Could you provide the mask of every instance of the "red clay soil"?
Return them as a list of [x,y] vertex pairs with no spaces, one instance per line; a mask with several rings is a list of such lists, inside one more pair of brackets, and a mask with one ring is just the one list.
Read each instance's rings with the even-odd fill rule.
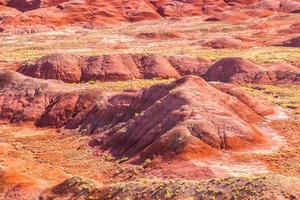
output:
[[21,12],[13,8],[7,7],[0,5],[0,21],[15,17],[16,16],[20,14]]
[[21,122],[28,121],[35,122],[38,127],[60,127],[66,123],[70,118],[80,113],[81,110],[89,107],[99,95],[100,91],[93,90],[89,91],[75,91],[74,88],[55,82],[47,82],[26,77],[13,71],[2,71],[0,74],[0,91],[1,95],[0,100],[0,116],[2,120],[10,122]]
[[[41,25],[45,25],[54,27],[66,25],[75,25],[91,27],[96,26],[110,25],[119,24],[123,22],[132,22],[150,19],[160,19],[161,17],[155,10],[151,4],[145,1],[131,0],[124,1],[116,0],[110,1],[112,0],[88,0],[74,1],[70,0],[51,7],[41,8],[22,13],[22,14],[3,23],[5,25],[17,28],[18,24],[23,27],[28,26]],[[26,8],[19,8],[20,10],[27,9]]]
[[236,149],[248,147],[256,143],[261,143],[265,140],[255,125],[264,115],[272,113],[273,109],[269,106],[258,101],[253,100],[248,96],[230,86],[225,93],[216,89],[200,78],[195,76],[188,76],[167,85],[157,85],[145,90],[137,91],[127,91],[104,98],[102,91],[92,90],[77,90],[71,87],[67,87],[61,83],[52,82],[29,78],[11,71],[1,73],[1,81],[0,116],[2,120],[12,122],[31,121],[40,127],[65,127],[65,129],[79,129],[81,133],[97,135],[96,140],[90,144],[98,146],[103,150],[111,153],[116,157],[132,157],[144,159],[157,154],[166,154],[183,151],[191,145],[206,149],[212,152],[219,149]]
[[290,27],[277,31],[281,34],[296,34],[300,32],[300,23],[294,23],[289,26]]
[[31,1],[21,0],[5,0],[7,1],[3,4],[9,7],[15,8],[16,9],[22,12],[23,12],[40,8],[49,7],[57,5],[63,2],[68,1],[66,0],[35,0]]
[[[28,2],[24,0],[9,0],[1,2],[5,6],[12,7],[25,12],[12,18],[6,19],[2,25],[4,30],[25,31],[42,31],[51,29],[55,29],[64,25],[81,26],[92,28],[115,25],[120,23],[135,22],[145,20],[151,20],[160,19],[164,17],[174,17],[193,16],[206,15],[211,16],[207,20],[224,20],[230,22],[237,22],[248,19],[252,17],[266,17],[264,13],[275,12],[281,12],[294,13],[299,11],[299,6],[300,2],[291,0],[280,0],[252,1],[240,2],[242,1],[222,1],[224,0],[212,1],[195,0],[193,1],[165,0],[161,1],[135,0],[128,0],[124,1],[118,0],[82,0],[78,1],[70,0],[54,0],[32,1]],[[257,12],[262,14],[254,15],[252,11]]]
[[185,56],[170,56],[169,59],[170,64],[176,69],[179,74],[183,76],[186,75],[195,75],[202,76],[206,73],[208,68],[212,63],[210,60],[203,58],[184,55]]
[[282,174],[292,176],[300,176],[300,165],[299,161],[300,157],[300,138],[299,134],[300,130],[300,121],[291,119],[286,121],[280,120],[272,122],[271,127],[275,129],[280,135],[284,136],[287,140],[287,144],[282,147],[279,151],[271,155],[258,156],[258,158],[265,162],[270,170]]
[[0,199],[10,200],[19,199],[17,200],[35,199],[42,192],[44,188],[42,187],[37,183],[38,181],[26,176],[22,175],[19,174],[14,171],[4,170],[0,168]]
[[[100,106],[96,106],[88,112],[85,118],[79,115],[80,119],[75,118],[66,125],[66,128],[78,128],[83,133],[96,135],[96,138],[92,145],[99,146],[101,150],[111,153],[115,157],[120,158],[125,157],[134,158],[133,160],[142,160],[155,155],[163,155],[184,152],[192,147],[196,147],[200,149],[207,149],[208,156],[219,149],[238,149],[248,147],[256,143],[264,142],[264,138],[254,124],[261,119],[263,115],[272,113],[273,109],[269,106],[258,101],[250,100],[245,100],[252,97],[243,95],[233,89],[228,89],[233,92],[223,93],[211,86],[201,78],[194,76],[187,76],[168,85],[160,85],[154,86],[142,92],[136,96],[127,93],[114,96]],[[261,105],[265,113],[258,109]]]
[[39,58],[32,64],[23,64],[17,71],[25,75],[36,78],[45,79],[54,79],[72,83],[87,82],[91,80],[110,81],[141,79],[164,78],[178,78],[185,75],[197,75],[202,77],[209,81],[216,81],[238,83],[250,83],[267,84],[280,83],[287,84],[300,82],[300,69],[288,63],[279,63],[268,66],[264,66],[256,64],[246,59],[235,57],[224,58],[214,63],[206,59],[188,56],[161,56],[157,54],[141,55],[143,54],[121,54],[97,56],[81,56],[69,54],[55,53]]
[[211,66],[209,68],[207,72],[204,77],[208,81],[216,81],[238,83],[260,83],[264,84],[285,83],[300,83],[300,72],[299,68],[289,64],[278,64],[267,67],[258,65],[246,59],[242,58],[225,58],[218,61]]
[[247,46],[242,40],[228,37],[222,37],[220,38],[216,38],[206,41],[202,43],[202,46],[206,47],[210,47],[216,49],[220,49],[231,48],[238,49],[245,48]]
[[300,47],[300,36],[292,38],[291,38],[280,43],[276,44],[275,45],[275,46],[279,46],[292,47]]
[[[167,58],[159,55],[153,54],[148,55],[130,54],[95,56],[78,56],[67,54],[62,54],[57,53],[45,56],[39,59],[33,64],[25,64],[18,69],[18,72],[31,77],[46,79],[55,79],[67,82],[76,82],[94,80],[108,81],[121,80],[141,79],[142,78],[148,79],[157,78],[177,78],[185,74],[180,73],[184,70],[177,71],[168,60]],[[194,60],[194,63],[199,66],[196,70],[197,74],[203,74],[202,71],[205,72],[208,65],[202,64],[202,60]],[[181,66],[186,68],[186,65]],[[184,59],[188,61],[188,58]]]

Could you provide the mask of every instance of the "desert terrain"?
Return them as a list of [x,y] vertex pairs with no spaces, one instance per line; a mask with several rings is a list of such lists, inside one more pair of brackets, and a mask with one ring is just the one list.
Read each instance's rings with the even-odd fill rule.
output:
[[0,0],[0,200],[83,200],[176,199],[201,200],[300,199],[300,0],[63,0]]

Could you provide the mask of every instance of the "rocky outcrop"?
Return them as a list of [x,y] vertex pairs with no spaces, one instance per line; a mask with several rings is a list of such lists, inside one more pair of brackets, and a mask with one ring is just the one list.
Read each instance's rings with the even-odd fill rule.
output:
[[266,141],[255,124],[264,116],[273,112],[272,107],[259,101],[256,101],[233,86],[212,86],[199,77],[195,76],[187,76],[169,84],[159,84],[143,90],[129,90],[113,94],[106,94],[96,89],[81,89],[55,81],[47,81],[29,78],[12,71],[5,71],[0,74],[0,118],[9,122],[18,122],[27,121],[34,122],[39,127],[62,127],[69,130],[76,130],[85,134],[93,134],[96,140],[95,144],[103,151],[107,151],[119,158],[126,157],[133,158],[138,160],[160,154],[167,155],[184,151],[191,145],[210,153],[222,149],[237,149],[244,148]]
[[147,55],[135,54],[106,55],[100,56],[79,56],[67,54],[56,53],[54,54],[48,55],[36,60],[33,64],[25,64],[18,69],[18,72],[28,76],[44,79],[55,79],[67,82],[76,82],[94,80],[108,81],[138,79],[143,78],[147,79],[158,78],[177,78],[183,75],[191,74],[189,72],[199,75],[203,75],[206,71],[210,62],[204,59],[182,56],[174,56],[170,58],[154,54]]
[[197,148],[208,149],[208,152],[220,149],[236,149],[248,147],[257,143],[264,142],[264,138],[254,124],[267,114],[271,114],[273,110],[269,105],[263,104],[259,101],[247,100],[251,96],[243,95],[241,91],[236,91],[232,88],[225,92],[222,92],[209,84],[199,77],[193,76],[188,76],[166,85],[156,85],[139,93],[133,92],[126,92],[112,97],[101,103],[101,106],[96,106],[87,113],[84,118],[80,115],[80,119],[75,118],[67,123],[65,128],[74,129],[78,129],[82,133],[95,135],[97,139],[95,143],[104,151],[108,151],[114,156],[118,158],[126,157],[138,159],[143,159],[161,154],[179,153],[183,151],[191,145],[196,144]]
[[229,37],[222,37],[220,38],[215,38],[211,40],[206,41],[202,43],[202,46],[206,47],[210,47],[216,49],[222,49],[229,48],[240,49],[246,47],[246,46],[242,40],[237,39]]
[[20,14],[20,13],[22,13],[17,10],[16,9],[7,7],[0,5],[0,22],[4,20],[6,20],[14,17]]
[[177,70],[179,74],[183,76],[186,75],[193,75],[204,76],[207,71],[209,67],[212,63],[210,60],[204,58],[188,56],[186,55],[181,55],[183,56],[177,55],[179,56],[171,56],[169,57],[169,61],[173,67]]
[[57,5],[60,3],[67,1],[68,0],[33,0],[29,1],[23,0],[6,0],[5,4],[3,5],[14,8],[22,12],[23,12],[40,8],[49,7]]
[[0,116],[1,120],[11,122],[25,122],[23,121],[35,122],[38,127],[61,127],[72,118],[91,105],[95,100],[99,98],[99,91],[86,91],[76,90],[71,86],[67,86],[59,82],[47,81],[29,78],[12,71],[2,71],[0,74]]
[[81,56],[68,54],[56,53],[48,55],[36,60],[33,64],[23,64],[17,71],[25,75],[42,79],[53,79],[76,83],[81,82],[87,82],[91,80],[107,81],[130,80],[134,79],[173,78],[178,78],[185,75],[197,75],[204,78],[208,81],[215,81],[239,83],[253,83],[264,84],[283,83],[287,84],[292,83],[299,83],[299,68],[289,64],[280,63],[277,67],[271,66],[264,66],[256,64],[246,59],[235,57],[224,58],[214,63],[206,59],[197,57],[185,56],[161,56],[157,54],[141,55],[143,54],[123,54],[96,56]]
[[[151,4],[145,1],[133,0],[119,1],[121,0],[86,0],[88,1],[83,0],[55,1],[50,1],[47,5],[42,6],[40,1],[31,1],[34,5],[26,5],[29,3],[21,0],[19,1],[25,2],[25,5],[20,4],[12,5],[20,10],[30,10],[19,15],[14,18],[4,22],[4,26],[11,30],[16,29],[27,29],[34,26],[59,27],[66,25],[78,26],[82,26],[90,28],[94,28],[130,22],[135,22],[143,20],[160,19],[161,17],[155,10]],[[12,2],[16,2],[16,0],[11,0]],[[48,7],[48,6],[54,4],[54,6]],[[33,9],[37,7],[39,9]]]
[[264,0],[250,5],[246,8],[253,9],[264,9],[277,11],[291,13],[295,13],[300,11],[300,3],[299,1],[289,0]]
[[267,67],[258,65],[246,59],[240,58],[225,58],[218,61],[210,67],[204,77],[208,81],[216,81],[238,83],[261,83],[265,84],[278,83],[300,83],[300,70],[296,67],[288,64],[282,65],[284,64],[272,66]]
[[277,44],[275,44],[275,46],[279,46],[292,47],[300,47],[300,36],[292,38],[291,38],[282,42],[281,42]]
[[22,31],[26,32],[32,29],[36,31],[42,31],[62,27],[66,25],[79,26],[90,28],[97,28],[105,26],[112,26],[118,24],[135,22],[145,20],[153,20],[160,19],[164,17],[180,17],[205,15],[210,16],[207,20],[221,20],[231,22],[239,22],[254,17],[266,16],[264,14],[256,15],[251,11],[266,11],[295,13],[299,12],[299,2],[291,0],[266,0],[262,1],[252,0],[243,1],[239,0],[223,0],[211,1],[195,0],[191,1],[181,0],[125,0],[53,0],[34,0],[30,1],[20,0],[1,0],[3,5],[15,8],[25,13],[23,13],[5,21],[2,29],[17,32]]
[[79,57],[67,54],[62,54],[56,53],[54,54],[48,55],[41,58],[37,60],[33,66],[31,65],[25,65],[18,70],[21,73],[25,75],[29,75],[33,77],[44,79],[54,79],[61,80],[67,82],[79,82],[81,78],[81,65],[85,62]]

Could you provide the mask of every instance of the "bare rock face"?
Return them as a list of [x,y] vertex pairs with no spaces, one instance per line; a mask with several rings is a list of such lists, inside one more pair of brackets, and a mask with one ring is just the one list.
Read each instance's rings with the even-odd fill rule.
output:
[[201,44],[206,47],[210,47],[216,49],[232,48],[239,49],[245,47],[245,46],[241,40],[233,38],[227,37],[222,37],[220,38],[216,38],[211,40],[205,41],[205,42]]
[[70,130],[75,129],[84,134],[93,134],[96,139],[96,143],[102,151],[107,151],[119,158],[126,157],[133,158],[138,161],[156,155],[167,155],[183,152],[190,147],[204,149],[207,155],[220,149],[235,149],[246,148],[266,141],[255,124],[264,116],[273,113],[273,109],[268,105],[256,100],[237,89],[232,85],[209,84],[199,77],[195,76],[187,76],[168,84],[159,84],[143,90],[129,90],[114,94],[107,94],[103,97],[103,92],[93,89],[83,90],[55,81],[47,81],[29,78],[12,71],[5,71],[0,74],[0,118],[9,122],[18,122],[27,121],[34,122],[39,127],[63,127]]
[[221,20],[231,22],[239,22],[250,18],[247,13],[253,17],[257,11],[262,11],[260,15],[265,16],[262,14],[266,11],[279,12],[298,13],[300,9],[300,2],[293,0],[265,0],[261,1],[255,0],[248,0],[244,1],[240,0],[173,0],[98,0],[32,0],[28,1],[24,0],[2,0],[0,4],[17,9],[23,13],[12,18],[7,19],[3,24],[3,30],[17,31],[43,31],[51,29],[56,29],[65,25],[80,26],[92,28],[96,28],[106,26],[110,26],[118,24],[135,22],[145,20],[153,20],[160,19],[164,17],[180,17],[206,15],[210,16],[207,20]]
[[209,68],[205,76],[206,80],[211,81],[232,82],[239,82],[237,83],[249,82],[253,81],[253,77],[254,79],[259,71],[264,71],[263,67],[260,66],[245,59],[241,58],[225,58],[218,61]]
[[133,57],[144,78],[148,79],[160,77],[163,78],[169,78],[173,77],[176,78],[180,77],[180,75],[176,70],[168,61],[165,57],[160,56],[160,55],[153,54],[148,56],[144,56],[138,55]]
[[105,56],[86,57],[85,62],[81,67],[82,71],[82,75],[81,79],[82,81],[97,80],[107,81],[136,79],[142,76],[139,71],[134,61],[130,55],[103,55]]
[[279,33],[284,34],[296,34],[300,32],[300,23],[295,23],[291,25],[287,28],[280,30],[279,29]]
[[[1,72],[1,80],[0,115],[1,119],[5,119],[12,122],[25,121],[34,121],[46,110],[47,106],[50,102],[52,93],[47,91],[48,85],[45,83],[41,83],[28,79],[23,76],[19,74],[14,73],[10,71],[6,72]],[[48,92],[40,92],[43,90]]]
[[277,44],[274,45],[278,46],[293,47],[300,47],[300,37],[293,37],[295,38],[291,38],[287,40]]
[[157,12],[161,15],[165,17],[177,17],[186,16],[201,15],[202,13],[201,6],[203,2],[201,1],[203,0],[184,1],[177,1],[171,0],[169,1],[164,1],[161,3],[160,4],[156,4],[157,6]]
[[280,6],[280,11],[290,13],[300,13],[300,3],[299,1],[291,0],[280,0],[281,5]]
[[0,5],[0,23],[3,20],[9,19],[14,17],[21,13],[22,12],[20,12],[17,10],[13,8],[8,7]]
[[83,110],[88,108],[99,96],[99,91],[78,91],[59,82],[47,81],[40,80],[26,77],[13,71],[4,71],[0,73],[0,118],[5,121],[12,122],[21,122],[26,121],[35,122],[38,127],[60,127],[67,123],[70,119],[78,114]]
[[14,8],[22,12],[23,12],[36,9],[45,7],[49,7],[57,5],[60,3],[67,1],[68,0],[32,0],[28,1],[24,0],[7,0],[5,4],[6,6]]
[[[264,138],[254,124],[266,114],[271,114],[274,110],[269,106],[258,101],[246,100],[251,97],[243,95],[241,91],[234,92],[234,89],[228,89],[227,93],[221,91],[210,85],[201,78],[194,76],[188,76],[166,85],[156,85],[139,93],[135,92],[125,92],[112,97],[101,103],[101,106],[96,106],[87,113],[84,118],[76,119],[70,121],[64,128],[78,129],[82,132],[88,134],[93,134],[97,136],[97,143],[102,150],[109,152],[118,158],[126,157],[138,159],[142,159],[156,155],[163,154],[163,155],[182,152],[191,145],[195,145],[199,148],[209,149],[213,152],[219,149],[236,149],[248,147],[256,143],[264,142]],[[261,107],[263,111],[257,109]]]
[[259,0],[225,0],[225,2],[230,4],[231,3],[236,3],[244,5],[248,5],[253,4],[259,2]]
[[264,9],[277,11],[289,13],[296,13],[300,11],[300,3],[299,1],[289,0],[263,0],[256,3],[250,5],[246,8],[253,9]]
[[252,4],[247,7],[250,9],[264,9],[275,10],[279,10],[280,6],[280,1],[274,0],[262,0],[264,1],[260,1],[256,3]]
[[[4,25],[11,29],[23,28],[27,28],[34,25],[41,25],[51,27],[58,27],[66,25],[73,25],[91,27],[91,28],[130,22],[153,19],[160,19],[161,17],[156,11],[152,5],[146,1],[134,0],[128,0],[124,1],[118,0],[71,0],[67,1],[63,0],[55,1],[46,1],[46,3],[38,1],[30,1],[30,3],[22,0],[10,0],[12,5],[11,6],[23,11],[30,10],[30,12],[25,12],[10,20],[5,21]],[[48,19],[46,24],[44,19]],[[21,4],[16,1],[21,1]],[[93,10],[93,12],[89,11]]]
[[50,55],[42,57],[41,59],[37,60],[35,64],[33,66],[31,65],[25,65],[18,70],[21,73],[25,75],[29,75],[32,77],[46,79],[54,79],[61,80],[67,82],[79,82],[81,77],[81,65],[80,58],[69,54],[55,53]]
[[206,73],[209,67],[212,63],[210,60],[203,58],[187,56],[172,56],[168,59],[171,64],[182,76],[187,75],[193,75],[204,76]]
[[208,81],[216,81],[238,83],[261,83],[265,84],[276,83],[299,83],[300,72],[299,68],[289,65],[283,65],[275,67],[270,66],[270,67],[261,66],[251,62],[246,59],[240,58],[225,58],[218,61],[210,67],[204,77]]
[[276,83],[281,83],[285,84],[288,83],[292,83],[299,84],[300,82],[300,72],[299,68],[295,66],[288,63],[279,63],[271,65],[266,69],[272,73],[273,73],[276,78]]
[[77,83],[82,81],[87,82],[91,80],[108,81],[130,80],[134,79],[173,78],[178,78],[185,75],[197,75],[204,78],[208,81],[219,81],[223,82],[268,84],[273,83],[299,83],[299,68],[291,65],[280,65],[283,67],[261,66],[243,58],[225,58],[220,60],[213,64],[209,60],[201,58],[186,56],[173,56],[167,57],[154,54],[147,55],[137,54],[129,54],[94,56],[82,56],[67,54],[56,53],[48,55],[36,60],[33,64],[23,64],[17,71],[25,75],[36,78],[45,79],[52,79],[61,80],[65,82]]
[[112,55],[94,56],[90,57],[86,56],[78,56],[67,54],[54,53],[43,57],[35,61],[34,64],[25,64],[18,69],[18,72],[28,76],[44,79],[54,79],[61,80],[65,82],[76,82],[94,80],[108,81],[136,79],[141,78],[151,79],[152,78],[177,78],[181,76],[169,62],[168,59],[162,56],[151,54],[153,55],[138,55],[140,54],[132,55],[128,54],[120,55]]

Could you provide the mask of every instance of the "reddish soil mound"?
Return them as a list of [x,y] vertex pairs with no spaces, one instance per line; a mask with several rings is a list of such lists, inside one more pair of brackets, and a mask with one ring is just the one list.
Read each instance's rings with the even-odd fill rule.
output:
[[275,45],[275,46],[279,46],[294,47],[300,47],[300,36],[293,38],[287,40]]
[[[245,1],[234,0],[226,1],[221,0],[215,1],[211,1],[195,0],[191,1],[181,0],[164,0],[160,1],[150,0],[127,0],[123,1],[119,0],[44,0],[41,1],[37,0],[30,1],[20,0],[3,0],[3,4],[17,9],[23,11],[27,11],[11,19],[6,20],[3,24],[4,29],[10,29],[10,31],[29,31],[32,29],[38,31],[42,31],[67,25],[82,26],[90,28],[96,28],[109,25],[109,26],[127,22],[133,22],[145,20],[161,19],[163,17],[177,17],[207,15],[212,16],[207,20],[224,20],[230,22],[239,22],[251,18],[251,17],[244,13],[251,13],[249,10],[260,10],[258,17],[263,16],[268,16],[271,14],[264,15],[262,10],[266,10],[278,12],[299,12],[299,2],[295,1],[287,0],[278,1],[274,0],[257,1],[253,0]],[[250,16],[254,16],[253,12]]]
[[177,78],[181,76],[169,62],[167,58],[155,54],[149,55],[138,55],[140,54],[132,55],[128,54],[114,55],[108,55],[92,57],[84,56],[78,56],[67,54],[60,54],[56,53],[39,58],[34,64],[26,64],[20,67],[18,71],[21,73],[32,77],[46,79],[55,79],[62,80],[66,82],[76,82],[94,80],[110,81],[113,80],[126,80],[142,78],[150,79],[153,78]]
[[187,16],[200,15],[202,14],[202,10],[200,9],[202,5],[202,2],[198,0],[194,1],[182,1],[171,0],[167,1],[163,1],[163,3],[157,4],[157,10],[159,14],[165,17],[176,17]]
[[296,23],[291,25],[289,25],[291,26],[285,29],[279,30],[279,33],[284,34],[295,34],[300,33],[300,23]]
[[250,5],[246,8],[253,9],[264,9],[277,11],[291,13],[299,12],[300,10],[300,2],[292,0],[264,0]]
[[233,48],[239,49],[245,47],[245,46],[241,40],[233,38],[227,37],[222,37],[220,38],[216,38],[211,40],[205,41],[205,42],[201,44],[206,47],[210,47],[216,49]]
[[75,91],[72,87],[64,85],[60,83],[52,82],[29,78],[12,71],[2,71],[0,74],[0,119],[11,122],[30,121],[34,122],[41,127],[48,126],[59,127],[65,124],[70,118],[75,116],[78,114],[84,109],[90,106],[99,96],[99,91]]
[[249,9],[262,9],[275,10],[279,10],[280,8],[280,3],[281,5],[280,1],[274,0],[264,0],[260,1],[256,3],[252,4],[247,7]]
[[22,0],[8,0],[3,4],[9,7],[11,7],[17,9],[22,12],[28,11],[31,10],[45,7],[49,7],[57,5],[60,3],[67,1],[69,0],[34,0],[30,1]]
[[169,59],[169,61],[174,68],[183,76],[184,75],[193,75],[204,76],[207,71],[209,67],[212,63],[210,60],[202,58],[187,56],[171,56]]
[[244,5],[249,5],[255,3],[256,3],[260,0],[226,0],[224,1],[230,4],[231,3],[236,3]]
[[[248,100],[249,96],[242,95],[240,91],[235,93],[233,89],[228,89],[227,94],[216,89],[200,78],[195,76],[188,76],[167,85],[156,85],[138,94],[135,92],[127,92],[114,96],[102,103],[102,106],[96,106],[88,112],[84,118],[81,116],[76,117],[65,126],[72,129],[78,128],[82,133],[97,134],[97,140],[92,143],[95,145],[100,145],[101,149],[109,152],[117,158],[127,157],[132,158],[132,157],[144,159],[153,155],[185,152],[190,147],[201,149],[206,151],[208,156],[218,149],[236,149],[248,147],[254,144],[263,142],[264,138],[254,124],[265,114],[269,114],[273,112],[272,108],[258,101]],[[265,112],[261,111],[255,111],[261,106]],[[233,96],[227,95],[232,91]]]
[[189,76],[178,80],[170,84],[153,86],[149,89],[138,91],[126,91],[110,96],[103,97],[103,93],[95,90],[80,90],[60,83],[29,78],[12,71],[5,71],[0,74],[0,118],[9,122],[32,121],[39,127],[64,127],[68,129],[78,129],[84,133],[95,134],[97,138],[95,145],[100,145],[101,149],[111,152],[115,156],[120,158],[125,156],[139,158],[139,155],[143,158],[159,154],[170,154],[170,152],[183,152],[190,148],[200,148],[202,157],[204,148],[206,153],[211,154],[220,148],[231,149],[245,148],[257,143],[263,143],[264,139],[254,124],[266,114],[272,113],[272,108],[265,104],[255,101],[232,86],[226,88],[226,93],[216,89],[200,78],[195,76]]
[[214,14],[213,14],[209,17],[204,20],[207,21],[224,21],[232,23],[240,23],[242,21],[250,19],[250,16],[242,12],[238,11],[223,11],[225,12],[221,12]]
[[140,79],[167,78],[178,78],[185,75],[197,75],[203,77],[209,81],[215,81],[241,83],[262,83],[266,84],[277,83],[299,83],[299,68],[289,65],[283,65],[277,68],[271,67],[261,66],[242,58],[225,58],[220,60],[213,64],[208,60],[201,58],[186,56],[176,56],[166,57],[155,54],[146,55],[138,54],[129,54],[94,56],[82,56],[67,54],[55,53],[43,57],[37,60],[32,64],[23,64],[17,71],[25,75],[42,79],[52,79],[61,80],[65,82],[86,82],[91,80],[110,81]]
[[[4,22],[4,26],[17,29],[21,27],[40,25],[51,26],[75,25],[91,27],[118,24],[122,22],[132,22],[150,19],[159,19],[161,17],[155,10],[151,4],[145,1],[133,0],[122,1],[118,0],[104,0],[106,1],[98,0],[87,0],[89,1],[81,0],[78,1],[70,0],[51,7],[37,9],[22,13],[13,19]],[[20,10],[26,9],[26,5],[25,8],[21,8]]]
[[48,55],[41,58],[37,60],[34,66],[26,65],[22,67],[18,70],[21,74],[29,75],[32,77],[36,77],[44,79],[54,79],[61,80],[67,82],[79,82],[81,78],[81,65],[82,61],[81,61],[80,57],[75,56],[68,54],[62,54],[56,53],[54,54]]
[[283,83],[300,83],[300,69],[297,67],[293,65],[286,63],[278,63],[268,67],[267,70],[273,73],[277,80],[276,82]]
[[20,12],[17,10],[16,9],[3,6],[0,5],[0,21],[15,17],[16,16],[21,13],[22,12]]
[[300,74],[300,70],[296,67],[292,66],[286,67],[285,66],[279,67],[270,67],[270,68],[257,65],[245,59],[241,58],[225,58],[218,61],[213,65],[209,68],[204,78],[209,81],[233,82],[236,83],[262,83],[266,84],[275,83],[299,83]]

